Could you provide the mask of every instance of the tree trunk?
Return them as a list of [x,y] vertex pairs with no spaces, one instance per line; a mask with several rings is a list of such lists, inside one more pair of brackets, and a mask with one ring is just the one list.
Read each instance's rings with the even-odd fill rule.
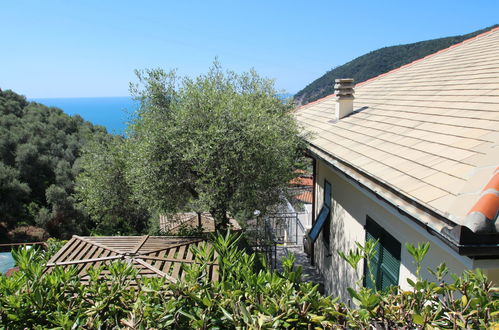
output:
[[218,208],[216,209],[214,208],[209,211],[215,220],[215,227],[217,231],[225,231],[228,229],[229,219],[227,216],[227,212],[225,208]]
[[197,212],[198,225],[198,229],[199,227],[201,230],[202,226],[202,221],[201,212]]

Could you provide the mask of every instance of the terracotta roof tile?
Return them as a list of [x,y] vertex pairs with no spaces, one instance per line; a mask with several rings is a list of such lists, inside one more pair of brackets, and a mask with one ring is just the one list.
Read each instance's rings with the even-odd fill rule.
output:
[[306,191],[294,196],[294,198],[304,203],[312,204],[313,200],[313,195],[311,191]]
[[499,223],[496,223],[499,212],[499,167],[495,170],[495,174],[483,189],[480,197],[478,200],[468,213],[465,224],[472,230],[475,232],[489,232],[494,230],[499,232]]
[[299,177],[292,179],[289,183],[290,185],[299,186],[312,186],[313,184],[313,180],[312,178],[304,177]]

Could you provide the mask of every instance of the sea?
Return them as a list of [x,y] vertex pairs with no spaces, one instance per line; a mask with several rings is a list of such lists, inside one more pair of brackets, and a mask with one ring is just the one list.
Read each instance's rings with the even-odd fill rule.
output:
[[[94,124],[106,127],[109,133],[123,135],[128,123],[131,119],[133,114],[139,107],[139,103],[130,97],[85,97],[81,98],[33,98],[28,100],[43,104],[50,107],[56,107],[62,109],[67,115],[79,115],[84,119]],[[277,94],[282,100],[292,97],[292,94]]]
[[43,104],[50,107],[56,107],[62,109],[67,115],[79,115],[84,119],[94,124],[106,127],[109,133],[123,135],[127,126],[127,124],[130,120],[134,111],[138,109],[139,103],[130,97],[85,97],[83,98],[34,98],[29,100]]
[[0,274],[3,273],[7,272],[7,270],[15,266],[15,263],[13,258],[10,252],[0,252]]

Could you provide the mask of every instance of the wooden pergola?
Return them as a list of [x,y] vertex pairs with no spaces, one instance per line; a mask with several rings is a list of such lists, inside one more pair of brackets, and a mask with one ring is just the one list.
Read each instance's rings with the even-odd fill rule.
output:
[[[172,282],[176,282],[184,277],[182,264],[191,264],[196,262],[191,251],[190,247],[206,243],[206,239],[191,237],[157,236],[97,236],[83,237],[74,235],[46,264],[48,273],[56,266],[68,267],[76,266],[82,282],[86,282],[90,279],[87,270],[91,267],[98,267],[105,263],[120,260],[129,263],[138,270],[139,277],[163,277]],[[213,262],[208,266],[209,271],[207,275],[211,281],[217,281],[219,277],[216,251]],[[100,276],[104,276],[110,272],[104,270]]]

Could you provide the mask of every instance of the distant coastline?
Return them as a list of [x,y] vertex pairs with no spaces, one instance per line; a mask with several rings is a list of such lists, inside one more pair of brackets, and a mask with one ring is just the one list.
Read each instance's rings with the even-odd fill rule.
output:
[[[130,97],[85,97],[63,98],[31,98],[28,100],[43,104],[50,107],[55,107],[59,108],[69,115],[79,115],[84,119],[98,125],[105,126],[109,133],[123,135],[133,112],[138,109],[139,104]],[[292,94],[277,94],[283,100],[293,96]]]
[[32,98],[28,100],[43,104],[50,107],[56,107],[61,109],[67,114],[72,116],[78,114],[84,119],[98,125],[105,126],[109,133],[116,134],[124,134],[127,124],[132,114],[138,107],[138,103],[130,97],[79,97],[77,98]]

